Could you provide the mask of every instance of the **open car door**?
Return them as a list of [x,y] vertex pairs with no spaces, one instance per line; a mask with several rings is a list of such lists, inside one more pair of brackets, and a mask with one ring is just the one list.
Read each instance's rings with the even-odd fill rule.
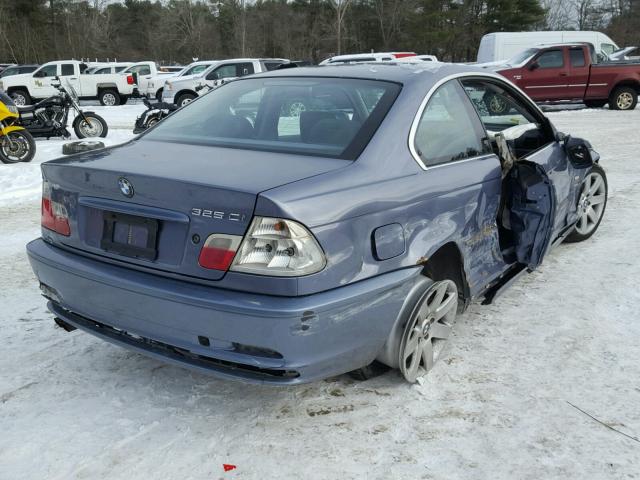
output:
[[[480,117],[495,150],[501,160],[503,168],[503,184],[500,210],[497,221],[499,226],[501,249],[506,262],[521,264],[529,270],[535,269],[543,260],[551,245],[570,232],[577,218],[578,197],[581,183],[588,169],[574,165],[569,160],[563,140],[559,138],[551,124],[537,107],[516,88],[497,78],[471,77],[461,81]],[[487,101],[497,97],[507,106],[500,114],[492,113]]]

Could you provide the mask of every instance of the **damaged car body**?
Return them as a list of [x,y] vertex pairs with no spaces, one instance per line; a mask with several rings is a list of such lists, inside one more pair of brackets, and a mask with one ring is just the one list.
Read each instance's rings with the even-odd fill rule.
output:
[[[522,274],[535,269],[555,244],[588,239],[599,226],[606,205],[607,179],[589,142],[559,133],[530,98],[502,77],[472,67],[451,65],[380,64],[315,67],[276,71],[236,80],[201,97],[128,144],[43,163],[42,237],[28,244],[29,259],[57,323],[69,329],[79,328],[118,345],[225,378],[272,384],[296,384],[352,371],[366,379],[379,364],[399,369],[409,383],[430,371],[441,356],[457,316],[474,298],[489,303]],[[498,96],[508,107],[499,115],[493,114],[484,99]],[[294,100],[305,107],[294,116],[286,106]]]

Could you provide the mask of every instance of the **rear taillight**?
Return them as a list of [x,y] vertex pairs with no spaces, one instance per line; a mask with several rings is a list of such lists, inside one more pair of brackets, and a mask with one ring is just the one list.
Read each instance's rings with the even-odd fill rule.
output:
[[242,239],[240,236],[220,234],[212,234],[206,240],[199,256],[199,265],[204,268],[218,270],[227,271],[233,260]]
[[51,189],[49,184],[45,179],[43,182],[43,188],[41,208],[41,226],[52,231],[65,236],[70,236],[70,228],[67,210],[63,205],[52,200],[51,195]]
[[326,259],[323,251],[310,231],[301,224],[291,220],[265,217],[255,217],[234,259],[230,269],[232,271],[271,276],[287,276],[292,277],[313,274],[323,269],[326,264]]
[[133,75],[127,75],[127,84],[130,85],[134,85],[135,82],[134,79]]
[[399,52],[394,54],[393,53],[393,57],[397,59],[404,58],[412,57],[417,56],[416,53],[412,52]]

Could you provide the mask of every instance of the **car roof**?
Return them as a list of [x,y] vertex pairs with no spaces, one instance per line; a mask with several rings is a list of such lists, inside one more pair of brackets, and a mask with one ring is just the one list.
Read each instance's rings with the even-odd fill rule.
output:
[[430,62],[412,63],[400,61],[396,62],[371,62],[351,64],[326,65],[303,67],[271,71],[253,75],[248,78],[265,77],[319,77],[350,78],[389,81],[406,85],[417,82],[422,83],[433,84],[448,76],[468,72],[486,76],[486,70],[476,67],[448,63]]

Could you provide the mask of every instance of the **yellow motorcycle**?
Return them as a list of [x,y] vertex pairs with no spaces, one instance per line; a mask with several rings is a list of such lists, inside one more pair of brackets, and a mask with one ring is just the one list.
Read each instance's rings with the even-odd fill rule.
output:
[[19,125],[20,115],[17,107],[8,95],[0,90],[0,160],[4,163],[9,163],[28,162],[32,160],[35,154],[36,148],[36,144],[31,134]]

